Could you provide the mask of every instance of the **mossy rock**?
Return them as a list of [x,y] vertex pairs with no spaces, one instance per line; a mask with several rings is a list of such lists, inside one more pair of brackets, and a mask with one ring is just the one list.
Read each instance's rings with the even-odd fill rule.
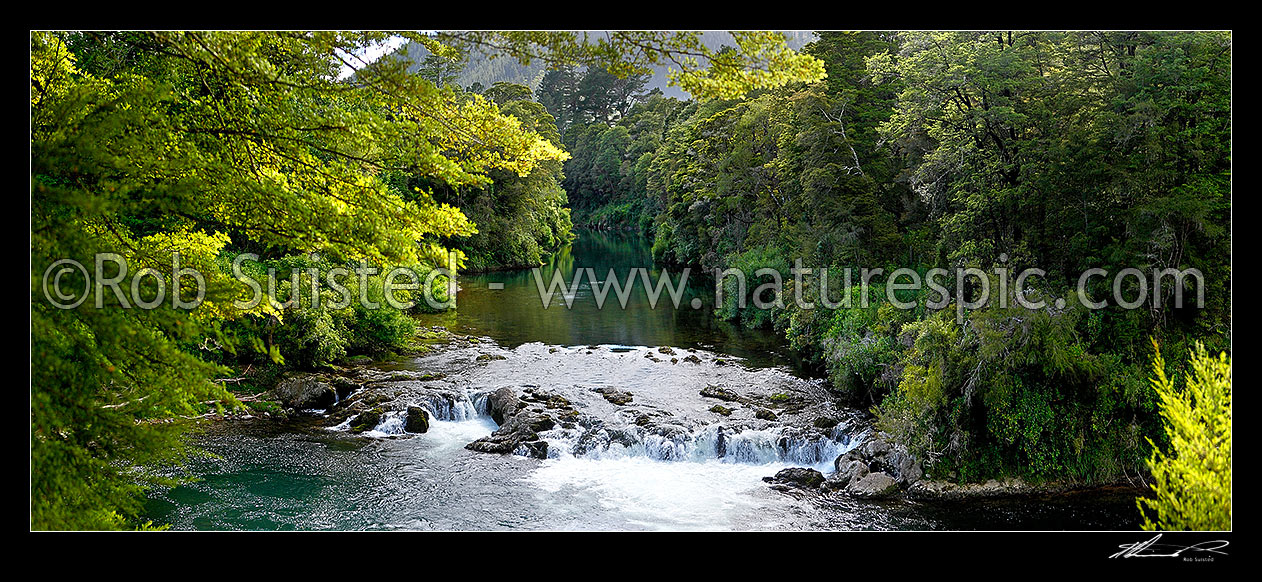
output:
[[765,420],[774,421],[778,419],[777,415],[769,410],[764,409],[760,409],[756,411],[755,416],[756,418]]
[[411,433],[427,433],[429,426],[429,416],[426,410],[417,406],[408,406],[404,430]]
[[633,402],[633,395],[629,392],[610,387],[600,387],[593,390],[602,395],[608,401],[616,405],[622,406]]
[[704,397],[714,398],[726,401],[737,401],[742,400],[740,396],[734,392],[728,389],[716,386],[708,386],[700,391],[700,395]]
[[562,396],[558,395],[551,395],[546,401],[545,406],[551,409],[562,408],[566,408],[570,406],[570,402]]
[[716,404],[709,409],[709,411],[725,416],[730,416],[734,410],[725,406]]
[[355,433],[362,433],[373,429],[379,424],[384,413],[382,409],[378,407],[363,412],[358,415],[352,423],[351,427],[351,431]]

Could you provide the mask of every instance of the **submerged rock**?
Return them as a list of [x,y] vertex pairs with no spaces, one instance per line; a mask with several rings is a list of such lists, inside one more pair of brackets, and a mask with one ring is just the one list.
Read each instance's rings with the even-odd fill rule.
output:
[[700,395],[704,397],[714,398],[726,401],[741,401],[742,399],[738,394],[728,389],[716,386],[708,386],[700,391]]
[[613,404],[621,406],[632,402],[634,396],[629,392],[610,387],[599,387],[591,389],[595,392],[601,394],[604,399]]

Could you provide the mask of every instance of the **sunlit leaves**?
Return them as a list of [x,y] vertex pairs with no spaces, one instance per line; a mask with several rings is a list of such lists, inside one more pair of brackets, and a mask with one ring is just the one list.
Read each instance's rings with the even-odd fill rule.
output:
[[1231,494],[1231,358],[1225,353],[1207,354],[1203,346],[1197,345],[1191,356],[1190,366],[1185,385],[1182,389],[1166,373],[1164,361],[1158,350],[1153,360],[1151,385],[1160,399],[1160,409],[1169,446],[1165,451],[1155,446],[1148,464],[1154,479],[1151,497],[1138,499],[1138,506],[1144,513],[1144,529],[1187,530],[1230,530],[1232,525]]

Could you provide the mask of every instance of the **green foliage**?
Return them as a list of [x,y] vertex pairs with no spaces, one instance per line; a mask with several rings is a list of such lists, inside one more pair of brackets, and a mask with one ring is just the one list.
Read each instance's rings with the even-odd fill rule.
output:
[[[283,357],[253,332],[239,328],[249,321],[284,316],[267,302],[243,311],[231,303],[242,291],[221,261],[227,249],[246,250],[270,256],[317,251],[377,263],[412,264],[432,258],[444,238],[473,234],[473,227],[459,209],[434,201],[426,191],[395,188],[381,179],[389,170],[463,186],[489,185],[492,170],[525,176],[545,162],[560,163],[561,151],[483,98],[470,99],[411,75],[392,62],[367,67],[339,80],[340,59],[385,39],[385,34],[225,32],[71,33],[37,32],[31,35],[32,529],[94,529],[132,527],[145,486],[167,482],[158,468],[184,457],[186,432],[199,415],[240,405],[215,379],[229,375],[231,359],[259,348],[273,358]],[[113,252],[126,261],[131,274],[148,267],[168,275],[150,278],[141,292],[155,293],[156,281],[190,299],[194,279],[171,280],[172,250],[180,253],[181,265],[201,272],[206,278],[206,300],[195,310],[179,309],[166,302],[151,310],[125,306],[108,288],[73,309],[58,309],[44,299],[42,275],[54,261],[71,258],[91,268],[96,252]],[[314,364],[369,345],[395,342],[406,326],[386,311],[361,318],[367,326],[359,337],[343,335],[331,314],[292,314],[292,353]],[[74,271],[62,279],[63,286],[88,284]]]
[[[265,344],[260,354],[275,354],[280,363],[290,368],[310,369],[343,363],[353,357],[363,355],[378,357],[407,348],[417,328],[409,312],[431,310],[421,290],[412,291],[398,288],[413,282],[407,274],[393,280],[389,299],[386,293],[386,273],[379,271],[361,276],[354,270],[360,267],[355,264],[339,264],[314,255],[297,255],[256,263],[245,260],[242,270],[261,281],[266,281],[266,272],[273,272],[277,282],[275,295],[267,300],[275,307],[275,314],[226,325],[240,341]],[[435,277],[428,292],[435,301],[445,300],[447,278]],[[417,282],[424,282],[433,269],[423,263],[406,267],[417,276]],[[400,305],[414,304],[411,309],[400,309],[390,304],[391,299]],[[268,360],[254,357],[254,363],[266,365]],[[234,354],[231,360],[242,361],[243,355]],[[331,278],[330,272],[339,273]]]
[[1147,464],[1153,475],[1152,498],[1140,498],[1137,503],[1145,518],[1144,529],[1187,530],[1231,530],[1231,360],[1225,352],[1211,357],[1199,343],[1191,355],[1185,384],[1181,390],[1177,382],[1166,374],[1166,366],[1158,349],[1153,358],[1151,384],[1157,395],[1168,449],[1163,451],[1150,441],[1154,450]]
[[1095,481],[1115,479],[1138,468],[1145,453],[1141,435],[1152,433],[1153,400],[1141,388],[1139,366],[1114,354],[1093,351],[1080,332],[1088,318],[1087,308],[1072,305],[1066,309],[991,306],[966,313],[963,324],[956,323],[954,309],[946,309],[902,328],[914,343],[901,359],[902,377],[897,389],[876,408],[879,426],[946,471],[958,471],[963,480],[1015,475],[1036,479],[1067,478]]
[[[479,227],[476,234],[455,238],[452,242],[468,256],[467,269],[474,270],[538,266],[562,245],[573,239],[572,224],[566,191],[561,187],[562,165],[558,160],[540,164],[526,175],[498,171],[489,173],[494,183],[484,187],[448,188],[441,184],[442,198],[458,206]],[[497,104],[503,114],[511,116],[552,144],[561,144],[555,120],[542,105],[532,100],[529,88],[509,83],[496,83],[483,94]]]
[[[782,307],[785,303],[783,292],[783,282],[788,273],[789,265],[785,260],[783,254],[771,247],[758,247],[730,257],[727,264],[744,274],[744,292],[737,276],[724,277],[719,283],[723,286],[723,303],[716,306],[716,316],[728,320],[737,321],[749,328],[772,327],[775,312],[770,309],[759,308],[757,301],[763,304],[777,304]],[[781,285],[775,284],[778,279]],[[768,286],[759,292],[764,285]],[[759,273],[763,269],[770,270]]]

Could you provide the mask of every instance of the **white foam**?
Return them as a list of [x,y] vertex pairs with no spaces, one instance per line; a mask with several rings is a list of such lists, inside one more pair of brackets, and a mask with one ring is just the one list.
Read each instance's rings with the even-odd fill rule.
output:
[[765,506],[767,499],[758,499],[754,494],[767,489],[762,479],[789,465],[778,464],[754,465],[726,463],[716,460],[700,462],[661,462],[643,456],[597,459],[566,456],[547,460],[523,480],[543,490],[541,502],[563,506],[569,503],[566,498],[571,495],[593,495],[601,507],[617,515],[628,523],[650,529],[669,530],[715,530],[748,529],[748,522],[738,519],[743,515],[747,516]]

